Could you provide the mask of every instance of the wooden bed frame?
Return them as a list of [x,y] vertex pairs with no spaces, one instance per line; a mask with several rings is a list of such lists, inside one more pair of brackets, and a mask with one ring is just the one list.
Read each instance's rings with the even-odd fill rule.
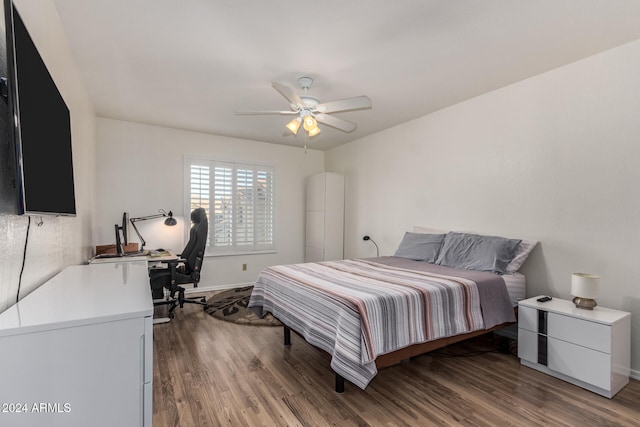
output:
[[[395,365],[410,358],[436,350],[458,342],[489,333],[507,326],[515,322],[507,322],[488,329],[479,330],[467,333],[443,338],[409,346],[395,351],[378,356],[375,361],[378,369]],[[342,394],[345,390],[345,379],[336,372],[335,389],[336,392]],[[291,328],[282,322],[284,329],[284,345],[291,346],[291,340],[290,336]],[[314,347],[329,357],[331,357],[327,352],[321,349]],[[294,330],[294,332],[304,340],[304,337]],[[517,317],[517,308],[515,310]]]

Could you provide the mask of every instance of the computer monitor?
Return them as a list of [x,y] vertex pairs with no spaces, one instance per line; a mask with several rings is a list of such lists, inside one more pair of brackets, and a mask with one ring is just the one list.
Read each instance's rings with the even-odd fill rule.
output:
[[129,241],[128,242],[129,230],[129,216],[127,212],[123,212],[122,219],[121,227],[123,240],[122,243],[124,246],[128,245]]
[[114,225],[115,230],[116,250],[117,254],[122,256],[124,255],[124,251],[121,238],[120,232],[123,228],[117,224]]
[[125,254],[124,248],[128,245],[129,227],[129,216],[127,212],[123,212],[122,217],[122,224],[115,224],[116,250],[118,254],[123,255]]

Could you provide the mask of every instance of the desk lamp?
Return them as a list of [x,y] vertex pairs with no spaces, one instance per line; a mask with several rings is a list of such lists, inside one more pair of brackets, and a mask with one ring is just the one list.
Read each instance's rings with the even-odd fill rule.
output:
[[158,214],[155,214],[147,216],[134,218],[130,218],[130,223],[132,224],[133,228],[141,242],[140,250],[142,250],[146,244],[146,242],[141,235],[135,224],[137,222],[149,220],[159,218],[166,217],[164,224],[168,226],[174,226],[177,224],[177,220],[173,216],[172,210],[167,213],[164,209],[160,209]]
[[379,249],[377,244],[376,243],[370,236],[366,235],[363,238],[364,241],[370,241],[375,245],[377,253],[377,257],[379,257]]

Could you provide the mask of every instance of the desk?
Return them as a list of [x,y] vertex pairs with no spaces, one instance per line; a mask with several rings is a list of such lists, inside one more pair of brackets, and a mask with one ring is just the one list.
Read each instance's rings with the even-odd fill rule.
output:
[[148,263],[163,262],[171,261],[179,259],[179,258],[175,253],[170,250],[166,250],[163,254],[156,255],[151,253],[148,255],[122,256],[110,257],[102,257],[96,256],[88,260],[89,264],[118,263],[126,262],[147,261]]
[[152,419],[153,335],[152,317],[153,309],[146,261],[73,266],[68,267],[18,302],[0,314],[0,383],[0,402],[9,405],[6,412],[0,410],[0,425],[15,426],[151,426]]
[[[89,264],[107,264],[118,263],[141,262],[147,262],[149,271],[155,268],[167,269],[166,265],[157,267],[156,264],[167,263],[165,262],[179,260],[178,256],[170,250],[166,250],[163,254],[155,254],[151,253],[148,255],[128,256],[114,257],[94,257],[89,260]],[[158,317],[153,320],[153,324],[165,323],[170,321],[170,317]]]

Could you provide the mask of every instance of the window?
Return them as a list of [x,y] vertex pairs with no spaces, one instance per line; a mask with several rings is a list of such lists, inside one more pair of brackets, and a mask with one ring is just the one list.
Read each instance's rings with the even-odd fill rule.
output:
[[187,161],[188,198],[187,203],[189,212],[198,207],[205,208],[209,221],[209,231],[207,249],[207,253],[240,253],[275,250],[275,234],[274,230],[275,220],[275,173],[273,167],[204,160],[190,157]]

